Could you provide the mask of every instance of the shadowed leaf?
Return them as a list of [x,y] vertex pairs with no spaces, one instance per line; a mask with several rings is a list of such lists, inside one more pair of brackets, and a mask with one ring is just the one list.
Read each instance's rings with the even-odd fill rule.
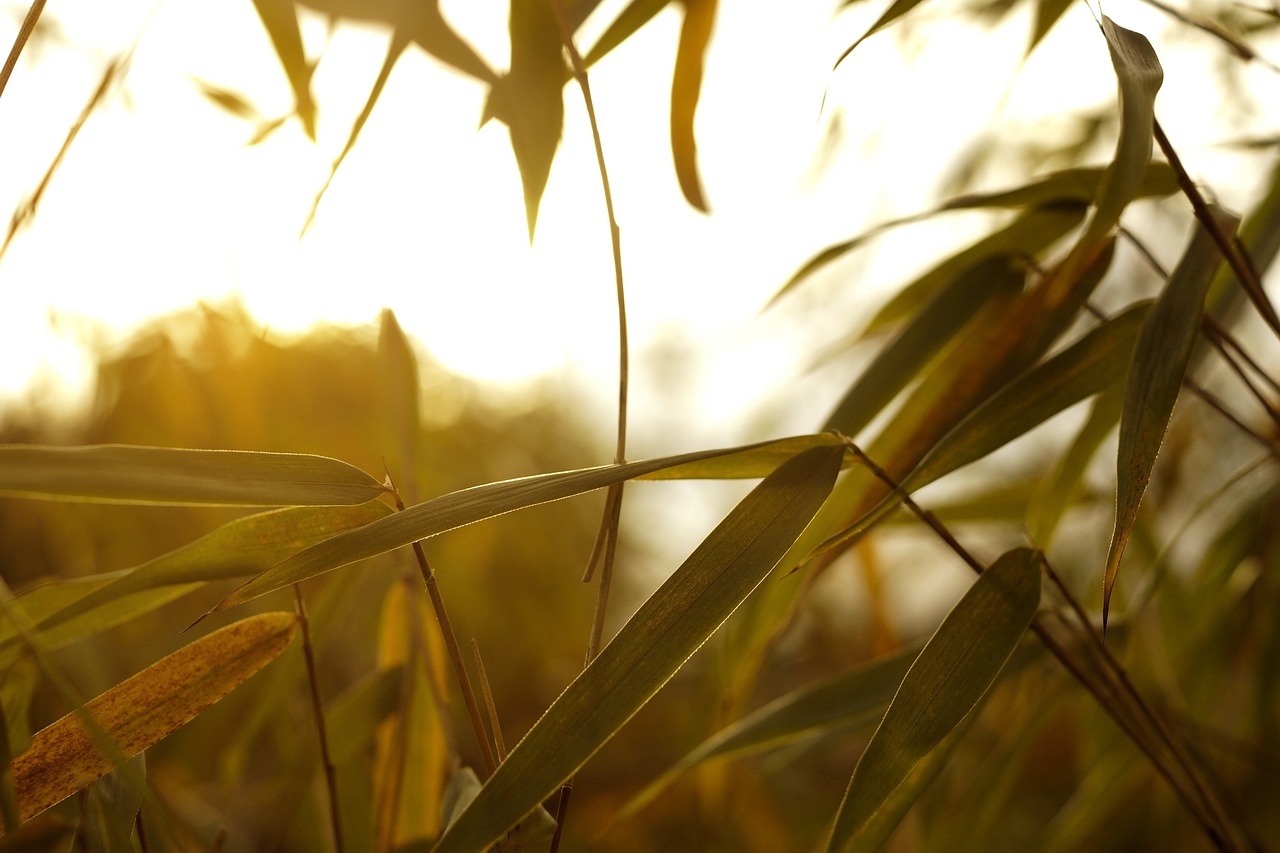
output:
[[336,459],[304,454],[180,449],[119,445],[68,447],[0,445],[0,492],[36,498],[141,504],[252,505],[263,506],[314,505],[352,505],[367,502],[385,493],[385,488],[362,470]]
[[277,656],[290,643],[297,626],[297,617],[289,613],[264,613],[236,622],[189,644],[90,701],[81,711],[71,713],[34,735],[29,749],[13,761],[13,772],[22,820],[28,819],[78,791],[110,771],[114,765],[100,751],[80,716],[85,713],[108,734],[117,752],[126,760],[140,753],[197,716]]
[[799,454],[770,475],[742,501],[640,609],[556,701],[483,786],[473,802],[446,831],[437,845],[438,852],[479,850],[502,835],[581,766],[627,722],[728,617],[786,553],[827,496],[838,472],[842,453],[836,448],[815,448]]
[[704,451],[638,462],[541,475],[483,485],[453,493],[410,507],[404,511],[324,541],[288,559],[236,590],[214,609],[225,609],[297,582],[455,528],[524,508],[570,497],[661,470],[743,451],[753,451],[774,444],[766,442],[739,448]]
[[715,19],[717,0],[681,0],[685,10],[685,19],[681,30],[672,82],[670,127],[672,150],[677,177],[684,196],[691,206],[704,213],[709,212],[699,177],[694,123],[702,82],[705,57]]
[[[1121,417],[1117,465],[1117,489],[1115,523],[1105,567],[1103,587],[1103,624],[1105,629],[1112,594],[1119,565],[1182,384],[1201,321],[1206,293],[1222,258],[1208,230],[1198,225],[1191,243],[1147,317],[1133,351]],[[1237,219],[1215,209],[1214,214],[1229,234],[1234,231]]]
[[911,772],[966,717],[998,677],[1036,613],[1040,598],[1039,556],[1027,548],[1008,552],[989,567],[954,607],[912,665],[854,771],[827,844],[827,850],[848,850]]
[[841,674],[827,678],[778,698],[721,730],[698,746],[641,791],[624,807],[621,816],[636,813],[682,774],[705,761],[745,755],[784,745],[806,736],[841,731],[873,723],[879,719],[920,650],[916,646]]

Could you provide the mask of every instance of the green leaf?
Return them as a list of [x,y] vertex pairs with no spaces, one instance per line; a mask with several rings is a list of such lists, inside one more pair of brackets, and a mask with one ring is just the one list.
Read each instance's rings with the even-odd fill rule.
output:
[[366,473],[346,463],[325,457],[304,454],[180,449],[118,445],[67,447],[0,445],[0,492],[34,498],[141,504],[254,505],[351,505],[367,502],[385,493],[386,489]]
[[637,812],[664,790],[670,783],[693,767],[708,761],[746,755],[784,745],[811,735],[845,731],[876,722],[892,698],[905,674],[919,652],[919,647],[904,650],[854,669],[822,680],[777,698],[721,730],[691,751],[634,797],[623,809],[622,817]]
[[[125,572],[41,586],[22,594],[17,601],[40,632],[41,643],[54,649],[120,624],[182,596],[208,582],[243,577],[262,572],[301,549],[339,533],[387,516],[393,510],[377,501],[350,507],[301,507],[273,510],[234,520],[191,543]],[[0,665],[21,654],[21,642],[11,622],[0,618]]]
[[897,337],[880,351],[847,392],[823,426],[854,438],[904,388],[917,378],[919,372],[944,348],[993,296],[1010,288],[1008,276],[994,274],[990,266],[981,262],[959,274],[913,316]]
[[296,631],[298,618],[292,613],[264,613],[233,623],[174,652],[35,734],[28,750],[14,760],[12,764],[21,817],[24,821],[52,806],[109,772],[115,766],[101,751],[80,715],[87,714],[109,737],[117,753],[126,760],[148,748],[214,704],[285,649]]
[[[1104,571],[1103,594],[1103,625],[1105,630],[1110,602],[1120,562],[1183,381],[1203,313],[1206,293],[1222,258],[1208,230],[1198,224],[1190,245],[1143,324],[1132,356],[1121,417],[1117,465],[1117,489],[1115,523]],[[1218,209],[1213,211],[1228,232],[1234,231],[1236,220]]]
[[605,744],[711,635],[784,556],[826,498],[838,472],[842,453],[834,448],[817,448],[805,451],[783,465],[751,492],[647,601],[549,709],[488,780],[469,807],[449,827],[437,845],[437,852],[478,850],[500,837]]
[[355,530],[332,537],[284,561],[233,592],[214,609],[221,610],[303,580],[449,530],[516,510],[570,497],[668,468],[768,446],[772,441],[746,447],[703,451],[645,461],[542,475],[482,485],[429,500]]
[[828,432],[810,435],[798,436],[767,442],[728,454],[705,457],[692,462],[674,465],[638,476],[636,480],[758,479],[766,476],[781,464],[804,450],[816,447],[843,447],[843,441],[834,434]]
[[909,478],[912,489],[920,488],[999,449],[1073,405],[1116,384],[1125,374],[1141,324],[1147,315],[1150,303],[1140,303],[1103,322],[1067,348],[1021,375],[985,401],[941,440]]
[[1034,617],[1040,601],[1040,557],[1028,548],[1008,552],[990,566],[953,608],[912,665],[854,771],[827,844],[827,850],[848,850],[916,767],[964,719],[994,683]]
[[691,206],[704,213],[709,212],[699,177],[697,163],[697,152],[694,124],[703,76],[703,66],[715,19],[717,0],[680,0],[685,9],[685,16],[679,39],[672,83],[670,131],[673,157],[678,180],[684,196]]
[[1082,264],[1091,259],[1090,248],[1101,244],[1129,203],[1138,196],[1141,183],[1150,162],[1153,142],[1154,102],[1163,80],[1163,71],[1152,47],[1143,35],[1115,25],[1110,18],[1103,16],[1102,27],[1119,85],[1120,129],[1115,156],[1103,179],[1093,213],[1079,244]]

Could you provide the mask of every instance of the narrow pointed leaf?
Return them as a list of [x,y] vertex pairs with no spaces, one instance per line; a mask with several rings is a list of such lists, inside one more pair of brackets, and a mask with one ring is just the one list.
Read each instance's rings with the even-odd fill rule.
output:
[[[289,645],[297,626],[297,616],[289,613],[264,613],[236,622],[193,642],[90,701],[83,710],[107,733],[121,757],[128,759],[146,749],[194,718],[268,663]],[[28,819],[78,791],[110,771],[115,765],[100,751],[77,710],[35,734],[27,751],[13,761],[13,772],[22,820]]]
[[917,489],[999,449],[1073,405],[1118,383],[1126,373],[1140,326],[1148,313],[1149,303],[1139,303],[1096,327],[1066,349],[1021,375],[983,403],[942,439],[909,478],[910,487]]
[[289,80],[295,100],[295,111],[302,123],[306,133],[314,142],[316,129],[316,109],[310,88],[314,68],[306,59],[294,4],[289,0],[254,0],[254,5],[271,40],[279,60]]
[[[1132,355],[1121,418],[1117,463],[1117,489],[1115,523],[1104,571],[1103,594],[1103,623],[1105,627],[1118,568],[1178,396],[1202,318],[1206,293],[1222,258],[1208,230],[1198,224],[1191,243],[1144,322]],[[1213,211],[1228,232],[1234,231],[1236,221],[1220,211]]]
[[437,844],[437,852],[478,850],[497,839],[538,804],[607,742],[710,636],[783,557],[827,497],[840,466],[841,452],[834,448],[817,448],[805,451],[783,465],[750,493],[648,600],[550,708],[489,779],[469,806],[448,829]]
[[796,690],[770,702],[716,733],[687,754],[628,802],[621,815],[633,814],[653,799],[683,773],[703,762],[744,755],[784,745],[803,737],[835,731],[844,731],[878,721],[920,649],[913,647]]
[[757,479],[767,476],[781,464],[804,450],[816,447],[843,447],[843,441],[833,433],[825,432],[811,435],[797,436],[764,443],[745,450],[726,455],[718,455],[660,469],[634,478],[638,480]]
[[180,449],[119,445],[68,447],[0,445],[0,492],[38,498],[141,504],[250,505],[266,506],[362,504],[385,493],[385,488],[362,470],[332,458],[304,454]]
[[[995,294],[1010,289],[1010,277],[996,274],[983,262],[959,274],[913,316],[896,338],[880,351],[841,400],[825,424],[826,429],[837,430],[851,437],[855,436],[880,413],[959,332]],[[1020,288],[1020,278],[1011,285]]]
[[890,7],[884,11],[868,31],[859,38],[840,55],[832,69],[837,68],[863,41],[890,25],[920,4],[923,0],[894,0]]
[[632,0],[614,20],[584,57],[584,64],[590,66],[619,46],[669,4],[673,0]]
[[679,39],[672,84],[670,129],[673,159],[679,184],[688,203],[701,212],[709,212],[699,177],[694,123],[702,82],[705,57],[715,19],[717,0],[682,0],[685,16]]
[[510,0],[511,63],[509,73],[492,86],[488,112],[508,125],[513,149],[522,182],[530,241],[534,235],[540,201],[548,180],[553,159],[561,136],[564,110],[563,87],[566,75],[561,35],[550,4],[542,0]]
[[771,441],[745,447],[704,451],[638,462],[541,475],[483,485],[445,495],[410,507],[406,510],[319,543],[284,561],[236,590],[214,609],[224,609],[337,568],[462,526],[517,510],[578,495],[664,469],[767,446]]
[[953,608],[913,664],[854,770],[826,849],[845,851],[915,768],[966,717],[998,677],[1036,613],[1040,598],[1039,556],[1028,548],[1007,552],[986,570]]
[[[301,507],[273,510],[237,519],[182,547],[125,572],[37,587],[16,599],[40,633],[41,642],[50,650],[115,626],[176,599],[209,582],[250,576],[265,570],[306,547],[345,530],[352,529],[389,515],[393,510],[379,501],[347,507]],[[11,622],[0,619],[0,666],[21,653],[21,643]]]
[[1153,142],[1154,102],[1163,80],[1163,72],[1157,56],[1145,36],[1114,24],[1109,17],[1103,16],[1102,25],[1119,85],[1120,128],[1115,157],[1103,178],[1093,215],[1080,242],[1082,248],[1099,244],[1118,221],[1123,210],[1138,195],[1142,180],[1150,162]]

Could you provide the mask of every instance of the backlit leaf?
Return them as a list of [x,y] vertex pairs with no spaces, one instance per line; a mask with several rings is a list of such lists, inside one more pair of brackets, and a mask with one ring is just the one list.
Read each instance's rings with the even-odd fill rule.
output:
[[140,504],[252,505],[265,506],[362,504],[385,493],[385,488],[362,470],[335,459],[305,454],[181,449],[119,445],[69,447],[0,445],[0,492],[35,498]]
[[288,559],[236,590],[215,608],[219,610],[245,602],[272,591],[340,567],[462,526],[524,508],[570,497],[668,468],[701,462],[715,457],[767,447],[772,441],[746,447],[703,451],[637,462],[535,476],[477,486],[421,503],[355,530],[332,537]]
[[673,0],[631,0],[626,8],[622,10],[589,51],[584,55],[584,64],[590,66],[616,48],[648,22]]
[[685,16],[679,39],[672,84],[670,126],[672,150],[677,177],[684,196],[691,206],[702,212],[709,212],[699,177],[694,123],[701,87],[705,57],[715,19],[717,0],[682,0]]
[[302,123],[307,136],[314,141],[316,130],[316,109],[310,88],[314,67],[306,58],[293,0],[253,0],[254,5],[267,32],[292,88],[295,102],[295,111]]
[[115,766],[100,750],[81,717],[84,712],[107,733],[120,757],[127,759],[150,747],[207,709],[288,647],[297,626],[297,617],[289,613],[264,613],[236,622],[193,642],[91,700],[82,710],[70,713],[33,736],[29,749],[12,762],[21,818],[25,820],[49,808],[109,772]]
[[489,779],[469,806],[448,829],[437,844],[437,852],[478,850],[500,837],[606,743],[706,640],[783,557],[825,499],[840,467],[841,452],[835,448],[814,448],[788,461],[753,490],[649,599],[561,695]]
[[[263,571],[309,545],[391,514],[392,510],[379,501],[347,507],[301,507],[273,510],[237,519],[184,546],[128,571],[36,587],[16,599],[40,633],[41,643],[53,649],[117,625],[178,598],[209,582],[249,576]],[[0,619],[0,665],[21,653],[21,644],[10,621]]]
[[[1121,417],[1117,465],[1117,489],[1115,523],[1104,571],[1103,596],[1103,623],[1105,627],[1118,568],[1182,384],[1200,324],[1206,293],[1222,258],[1210,234],[1199,224],[1187,250],[1145,320],[1133,352]],[[1229,234],[1235,230],[1236,219],[1216,209],[1214,213]]]
[[846,850],[882,809],[915,768],[966,717],[998,677],[1036,613],[1040,598],[1039,556],[1027,548],[1008,552],[991,565],[954,607],[912,665],[854,771],[827,844],[827,850]]

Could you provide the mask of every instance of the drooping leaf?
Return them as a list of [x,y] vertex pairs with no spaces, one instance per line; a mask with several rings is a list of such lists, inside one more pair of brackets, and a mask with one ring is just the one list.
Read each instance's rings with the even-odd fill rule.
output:
[[306,454],[180,449],[119,445],[68,447],[5,445],[0,446],[0,493],[37,498],[140,504],[250,505],[267,506],[314,505],[350,505],[364,503],[385,494],[385,488],[362,470],[334,459]]
[[[981,262],[959,274],[911,318],[898,336],[882,349],[864,370],[828,418],[824,427],[854,437],[882,411],[954,337],[995,294],[1007,290],[1010,285],[1009,277],[995,274],[989,265]],[[1012,285],[1020,287],[1020,279]]]
[[296,112],[308,137],[314,142],[316,127],[316,109],[310,87],[314,66],[306,59],[294,4],[291,0],[253,0],[255,7],[268,34],[293,91]]
[[29,749],[13,761],[13,773],[23,821],[52,806],[109,772],[115,766],[100,750],[81,717],[83,712],[105,731],[119,755],[127,760],[151,746],[207,709],[285,650],[297,628],[297,617],[290,613],[264,613],[233,623],[178,650],[90,701],[81,711],[72,712],[34,735]]
[[744,447],[697,452],[631,463],[534,476],[473,487],[424,502],[355,530],[330,538],[284,561],[233,592],[215,608],[219,610],[242,603],[275,590],[340,567],[465,525],[520,509],[570,497],[661,470],[745,451],[753,451],[774,443],[765,442]]
[[1120,128],[1115,157],[1103,177],[1093,213],[1078,246],[1079,265],[1087,264],[1092,258],[1092,248],[1101,244],[1130,202],[1138,197],[1141,184],[1151,159],[1155,99],[1163,80],[1163,72],[1157,56],[1145,36],[1116,25],[1104,14],[1101,25],[1109,49],[1119,88]]
[[[1201,321],[1205,297],[1222,257],[1207,229],[1199,224],[1191,243],[1144,322],[1132,355],[1121,418],[1117,463],[1117,489],[1115,523],[1104,571],[1103,594],[1103,623],[1105,627],[1118,568],[1179,393]],[[1218,210],[1213,211],[1227,231],[1234,231],[1236,219]]]
[[923,1],[921,0],[893,0],[889,8],[885,10],[871,27],[849,47],[842,53],[833,66],[833,70],[839,66],[862,42],[890,25],[911,11]]
[[550,4],[544,0],[510,0],[510,26],[511,52],[510,71],[492,86],[486,114],[496,117],[508,125],[513,150],[522,181],[529,235],[533,239],[539,207],[561,134],[564,114],[563,87],[566,77],[561,33]]
[[699,177],[694,123],[701,87],[705,57],[715,19],[717,0],[680,0],[685,10],[685,16],[679,39],[672,84],[670,126],[672,151],[677,177],[684,196],[691,206],[704,213],[709,212]]
[[498,838],[540,802],[609,740],[708,638],[783,557],[825,499],[840,467],[841,452],[834,448],[816,448],[802,452],[767,477],[727,517],[639,610],[548,710],[487,781],[469,807],[448,828],[436,847],[438,852],[477,850]]
[[1040,601],[1040,558],[1028,548],[1008,552],[991,565],[954,607],[912,665],[854,771],[827,844],[827,850],[848,850],[911,772],[964,719],[994,683],[1034,617]]
[[[52,650],[112,627],[165,604],[208,582],[249,576],[265,570],[307,546],[390,514],[392,510],[381,502],[374,501],[350,507],[301,507],[273,510],[237,519],[182,547],[125,572],[36,587],[16,599],[40,633],[41,642]],[[20,654],[22,646],[11,623],[0,619],[0,665]]]
[[825,679],[782,696],[726,727],[697,746],[629,801],[622,811],[623,816],[635,813],[651,801],[679,776],[702,762],[745,755],[787,744],[803,737],[830,732],[840,732],[876,722],[895,693],[901,680],[919,652],[919,647],[914,647]]

